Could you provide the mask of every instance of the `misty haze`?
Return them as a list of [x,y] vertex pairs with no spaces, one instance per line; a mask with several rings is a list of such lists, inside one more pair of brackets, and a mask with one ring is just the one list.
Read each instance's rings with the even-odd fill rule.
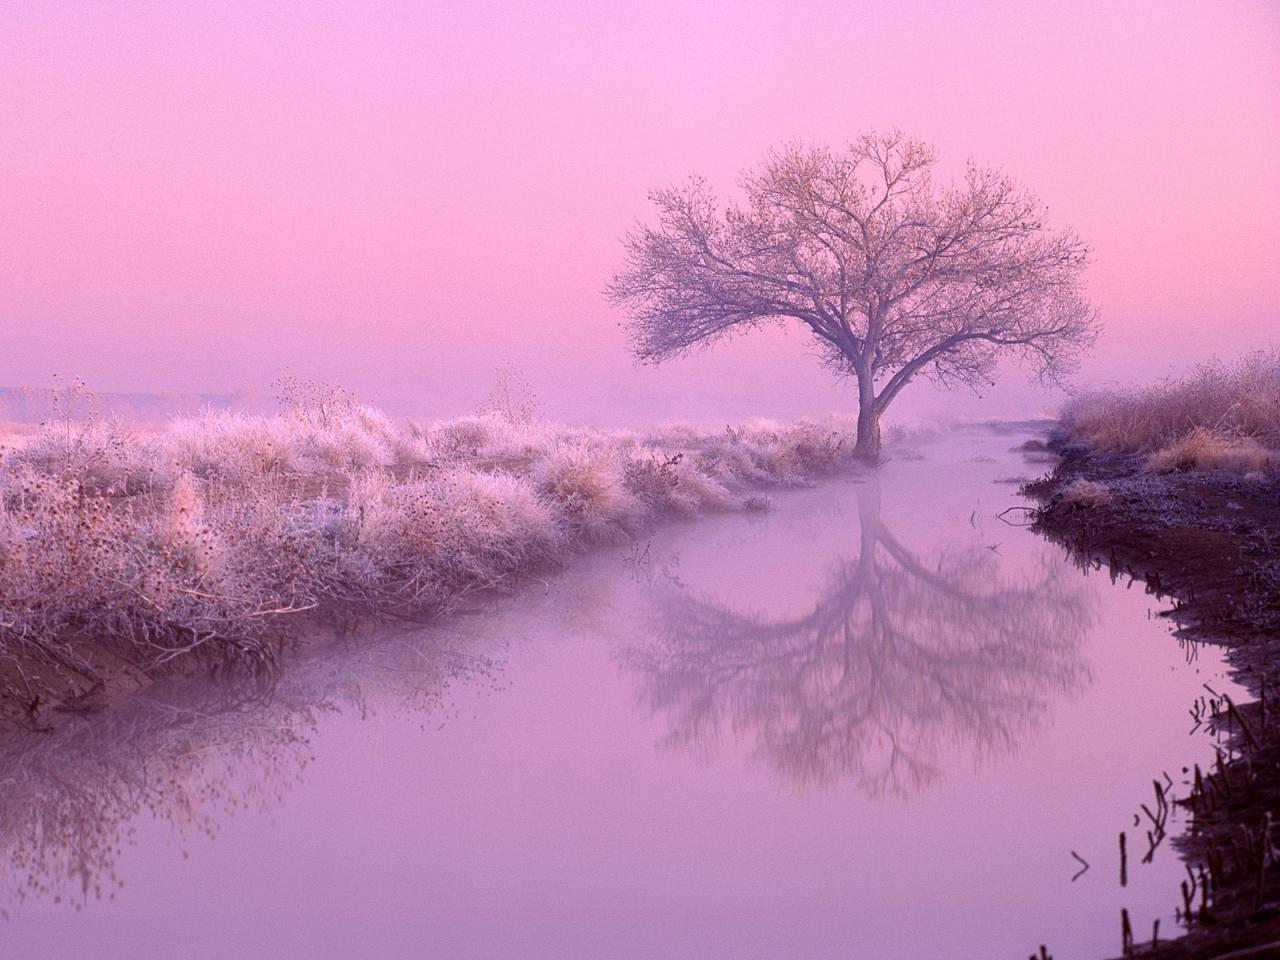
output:
[[714,960],[1280,957],[1280,297],[1280,11],[1259,0],[1127,4],[590,4],[50,2],[0,10],[0,943],[4,957],[115,958],[610,958]]

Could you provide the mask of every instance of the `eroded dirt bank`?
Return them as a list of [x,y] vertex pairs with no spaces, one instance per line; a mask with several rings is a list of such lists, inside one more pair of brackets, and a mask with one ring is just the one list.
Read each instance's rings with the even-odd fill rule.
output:
[[[1151,473],[1142,455],[1095,453],[1058,435],[1049,444],[1063,459],[1052,475],[1024,488],[1042,501],[1033,524],[1038,531],[1071,549],[1082,562],[1109,568],[1113,576],[1134,578],[1174,602],[1173,614],[1182,632],[1198,641],[1226,646],[1229,661],[1255,700],[1247,705],[1212,696],[1194,708],[1191,721],[1222,725],[1230,731],[1231,751],[1214,770],[1190,770],[1178,799],[1192,814],[1192,827],[1178,842],[1189,869],[1180,906],[1188,928],[1180,939],[1152,944],[1137,933],[1125,956],[1242,958],[1280,957],[1280,830],[1274,823],[1280,816],[1280,565],[1280,474],[1245,477],[1223,473]],[[1069,489],[1081,479],[1106,489],[1084,487],[1092,496],[1073,496]]]

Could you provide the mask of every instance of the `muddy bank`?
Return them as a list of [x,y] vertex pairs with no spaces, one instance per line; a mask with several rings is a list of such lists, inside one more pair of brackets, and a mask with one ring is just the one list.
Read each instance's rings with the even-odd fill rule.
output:
[[1177,842],[1187,864],[1187,878],[1178,896],[1186,935],[1154,946],[1138,932],[1126,955],[1177,957],[1280,957],[1280,859],[1275,821],[1280,818],[1280,566],[1280,475],[1242,477],[1223,473],[1150,473],[1143,455],[1092,452],[1059,435],[1048,446],[1063,458],[1051,476],[1023,488],[1041,500],[1034,527],[1071,550],[1080,561],[1147,585],[1147,590],[1170,599],[1180,633],[1199,642],[1223,645],[1239,681],[1255,700],[1243,705],[1211,691],[1193,707],[1189,722],[1227,728],[1230,746],[1212,770],[1188,769],[1176,800],[1192,813],[1191,828]]

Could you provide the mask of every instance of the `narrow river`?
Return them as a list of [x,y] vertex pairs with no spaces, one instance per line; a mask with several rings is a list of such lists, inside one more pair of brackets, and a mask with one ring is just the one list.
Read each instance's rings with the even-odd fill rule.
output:
[[[1167,838],[1143,863],[1156,779],[1183,791],[1184,767],[1213,760],[1214,740],[1188,714],[1206,685],[1233,693],[1217,651],[1180,642],[1155,597],[1076,566],[1061,549],[997,517],[1020,500],[1015,481],[1046,470],[1014,450],[1030,433],[977,426],[921,443],[874,473],[773,496],[769,512],[696,519],[579,559],[565,572],[426,628],[354,635],[295,656],[274,690],[202,685],[157,690],[125,709],[65,723],[50,736],[6,736],[0,747],[0,956],[87,959],[123,958],[697,958],[1006,958],[1022,960],[1044,943],[1058,960],[1119,954],[1122,907],[1140,939],[1173,934],[1183,867]],[[1127,832],[1127,885],[1120,886],[1119,832]]]

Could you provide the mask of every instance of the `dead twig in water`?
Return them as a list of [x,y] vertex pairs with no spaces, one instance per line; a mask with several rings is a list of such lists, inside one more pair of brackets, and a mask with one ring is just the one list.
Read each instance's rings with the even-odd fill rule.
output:
[[1071,882],[1074,882],[1081,876],[1090,869],[1090,864],[1074,850],[1070,851],[1072,857],[1082,865],[1080,870],[1075,873],[1071,878]]
[[[1009,526],[1020,527],[1024,527],[1033,526],[1034,520],[1035,508],[1024,506],[1011,506],[1000,512],[995,516]],[[1006,518],[1007,514],[1019,512],[1020,510],[1024,516],[1031,515],[1033,519],[1028,519],[1022,522],[1013,521]]]
[[1127,886],[1127,866],[1126,833],[1122,831],[1119,835],[1120,863],[1120,882],[1122,886]]

